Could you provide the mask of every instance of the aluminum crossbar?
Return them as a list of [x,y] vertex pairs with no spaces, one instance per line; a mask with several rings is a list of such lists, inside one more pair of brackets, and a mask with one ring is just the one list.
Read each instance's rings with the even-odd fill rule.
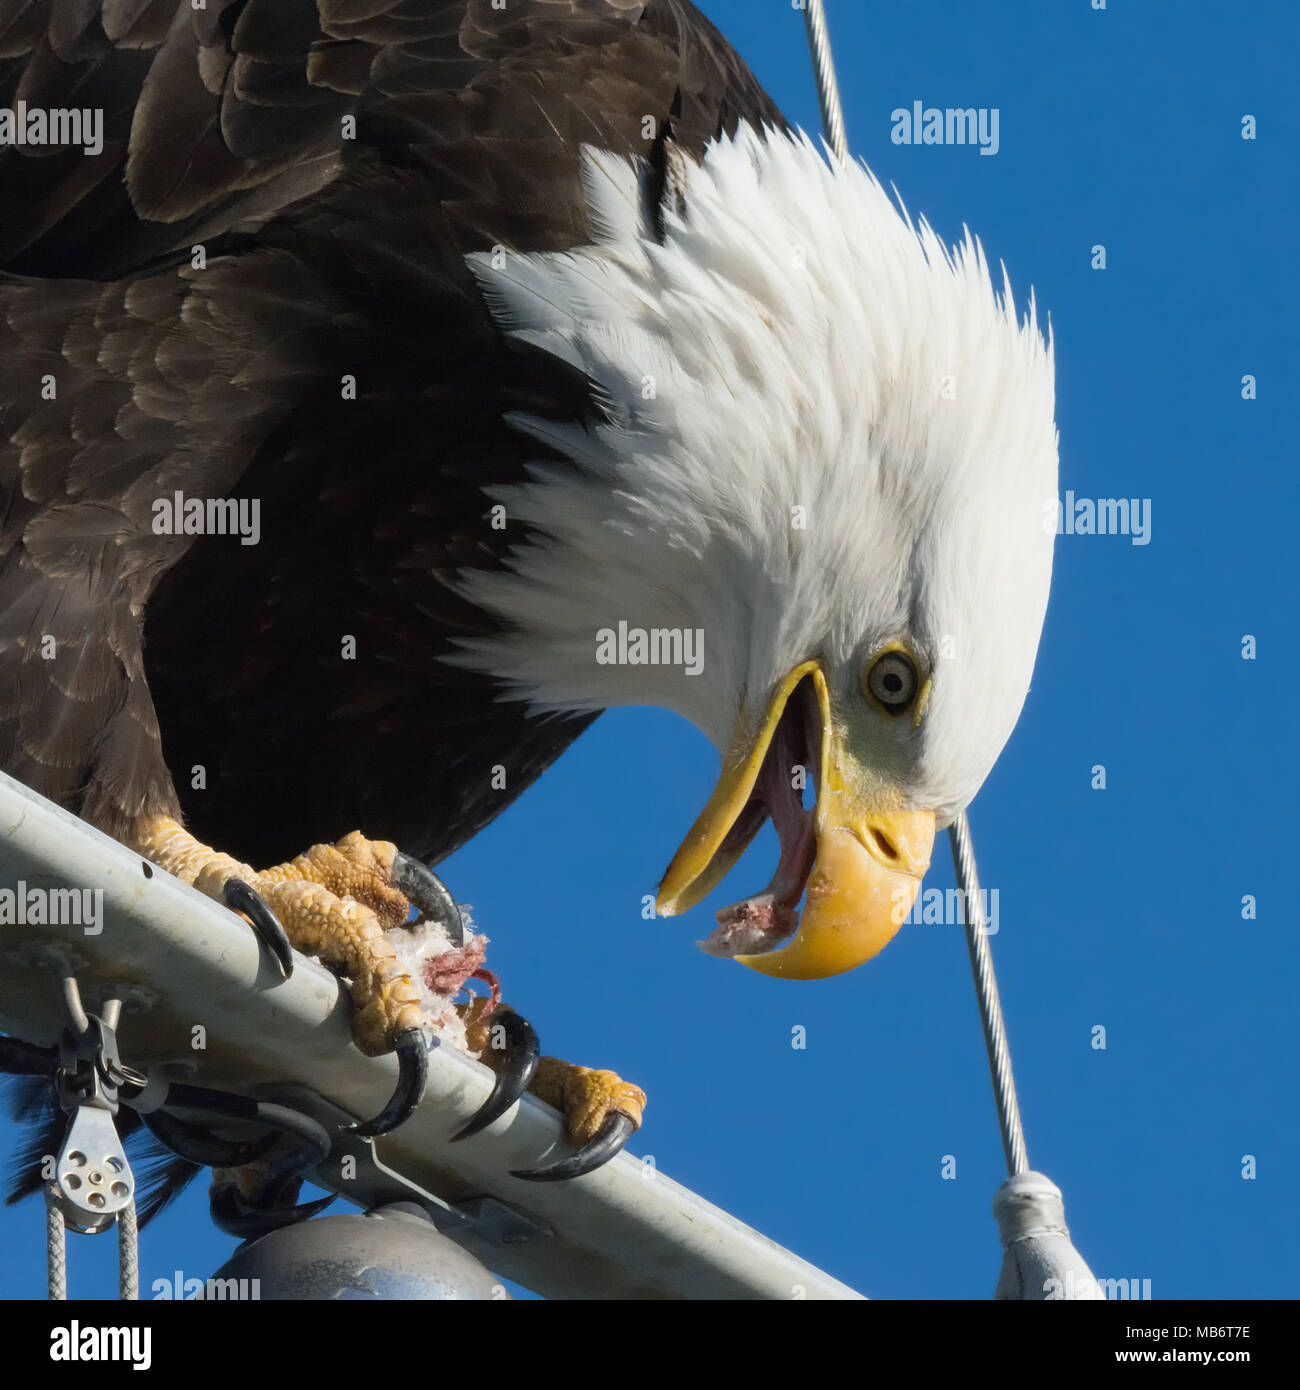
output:
[[[292,979],[283,982],[244,921],[16,782],[0,773],[0,888],[102,890],[102,920],[96,933],[80,925],[0,924],[0,1030],[40,1044],[54,1041],[63,1023],[57,976],[71,966],[87,998],[112,981],[125,1003],[118,1034],[125,1058],[135,1067],[170,1066],[172,1078],[239,1092],[303,1089],[358,1117],[371,1115],[390,1093],[397,1071],[392,1057],[366,1058],[350,1042],[348,997],[339,980],[313,960],[298,958]],[[447,1140],[472,1116],[491,1090],[492,1073],[450,1046],[433,1049],[423,1105],[401,1129],[376,1144],[379,1164],[335,1165],[316,1174],[322,1184],[365,1207],[395,1177],[438,1207],[445,1232],[496,1273],[552,1299],[857,1299],[859,1294],[628,1154],[571,1183],[533,1184],[510,1178],[509,1169],[534,1166],[562,1141],[558,1114],[529,1096],[481,1135],[453,1146]],[[205,1049],[193,1050],[193,1029],[205,1030]]]

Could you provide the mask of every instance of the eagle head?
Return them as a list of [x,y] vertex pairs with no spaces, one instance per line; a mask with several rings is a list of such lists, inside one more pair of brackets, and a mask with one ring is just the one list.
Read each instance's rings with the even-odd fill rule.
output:
[[1032,296],[1022,322],[1006,281],[995,291],[980,244],[969,235],[950,251],[924,221],[916,226],[863,165],[833,166],[806,137],[744,127],[710,145],[702,160],[673,159],[666,182],[627,158],[583,152],[591,243],[557,253],[469,258],[502,330],[580,369],[591,384],[592,417],[564,424],[525,416],[512,421],[552,451],[525,482],[493,493],[529,534],[502,570],[466,573],[464,592],[503,622],[499,634],[466,643],[462,661],[502,678],[537,710],[579,711],[648,703],[676,710],[703,730],[723,757],[720,781],[668,868],[657,896],[662,916],[685,911],[718,884],[770,816],[781,840],[780,860],[768,889],[723,911],[705,949],[774,976],[814,979],[848,970],[881,950],[910,912],[935,836],[973,799],[1011,732],[1026,696],[1046,606],[1054,535],[1057,456],[1051,339],[1040,334]]

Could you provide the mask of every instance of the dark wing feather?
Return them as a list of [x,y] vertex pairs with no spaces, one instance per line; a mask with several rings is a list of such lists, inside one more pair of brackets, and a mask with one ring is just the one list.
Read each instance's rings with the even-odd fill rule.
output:
[[[487,621],[450,587],[463,566],[498,564],[520,532],[491,530],[482,487],[517,479],[537,448],[501,424],[507,409],[574,417],[588,406],[583,381],[499,341],[462,260],[465,252],[501,244],[520,250],[564,248],[586,236],[577,160],[582,142],[653,157],[670,113],[672,137],[691,152],[738,119],[780,120],[735,52],[685,0],[397,0],[159,0],[16,4],[0,2],[0,101],[105,109],[104,152],[0,149],[0,266],[0,481],[0,765],[115,833],[143,811],[182,807],[198,832],[259,863],[357,826],[429,857],[445,854],[492,818],[554,758],[587,721],[529,718],[486,679],[443,664],[450,642]],[[261,543],[153,534],[153,504],[179,490],[186,498],[255,497],[263,510]],[[341,399],[343,377],[356,378],[356,400]]]

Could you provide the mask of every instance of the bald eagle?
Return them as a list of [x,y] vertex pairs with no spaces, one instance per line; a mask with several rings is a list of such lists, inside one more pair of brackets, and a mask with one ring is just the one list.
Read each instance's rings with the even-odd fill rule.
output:
[[[770,818],[781,840],[771,884],[721,913],[707,949],[768,974],[806,980],[849,970],[882,949],[907,914],[940,829],[972,800],[1010,734],[1025,699],[1048,595],[1056,469],[1052,353],[1030,305],[1022,318],[969,233],[955,249],[909,218],[862,165],[842,167],[788,125],[737,54],[688,0],[207,0],[81,0],[0,10],[0,103],[15,113],[102,112],[102,149],[14,140],[0,152],[0,766],[215,896],[247,877],[296,940],[352,978],[359,1045],[382,1052],[413,1034],[409,981],[381,944],[414,895],[410,864],[433,865],[501,813],[605,707],[656,704],[702,729],[721,757],[721,777],[662,880],[659,912],[681,913],[712,890]],[[352,830],[288,876],[255,870]],[[592,1112],[640,1117],[624,1091]],[[340,944],[318,910],[370,944]]]

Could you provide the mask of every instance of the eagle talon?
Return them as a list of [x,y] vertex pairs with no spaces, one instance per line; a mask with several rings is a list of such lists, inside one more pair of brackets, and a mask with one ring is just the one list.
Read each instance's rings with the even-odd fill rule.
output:
[[540,1054],[538,1038],[531,1024],[514,1010],[504,1008],[492,1016],[491,1027],[502,1026],[506,1041],[505,1056],[489,1097],[465,1126],[453,1136],[450,1142],[456,1142],[476,1135],[500,1118],[526,1092],[536,1070]]
[[226,880],[222,888],[223,899],[227,907],[248,917],[262,943],[275,958],[284,980],[291,978],[294,969],[291,945],[283,925],[261,895],[241,879],[232,877]]
[[373,1119],[344,1126],[346,1130],[363,1138],[375,1138],[393,1131],[406,1121],[419,1105],[425,1089],[428,1066],[428,1045],[423,1029],[409,1028],[398,1033],[393,1042],[393,1051],[397,1055],[399,1066],[398,1082],[388,1103]]
[[[337,1193],[301,1205],[291,1205],[303,1175],[317,1166],[331,1152],[332,1145],[326,1129],[312,1117],[280,1104],[223,1096],[178,1085],[173,1088],[182,1107],[250,1118],[275,1130],[287,1141],[276,1156],[260,1159],[244,1169],[244,1180],[229,1181],[221,1172],[210,1193],[210,1212],[214,1222],[224,1233],[250,1239],[310,1219],[332,1203]],[[185,1105],[192,1098],[203,1102],[200,1106]]]
[[433,921],[444,928],[453,947],[460,949],[465,945],[463,920],[455,899],[442,881],[431,869],[412,857],[399,851],[394,858],[390,875],[391,885],[400,892],[420,911],[420,921]]
[[245,1239],[255,1239],[272,1232],[311,1219],[334,1202],[336,1193],[313,1201],[285,1208],[265,1208],[247,1203],[233,1182],[212,1186],[209,1199],[211,1220],[223,1233]]
[[617,1110],[608,1116],[595,1136],[572,1155],[544,1168],[512,1171],[510,1176],[524,1180],[538,1182],[564,1181],[583,1176],[602,1166],[621,1152],[637,1127],[634,1121]]

